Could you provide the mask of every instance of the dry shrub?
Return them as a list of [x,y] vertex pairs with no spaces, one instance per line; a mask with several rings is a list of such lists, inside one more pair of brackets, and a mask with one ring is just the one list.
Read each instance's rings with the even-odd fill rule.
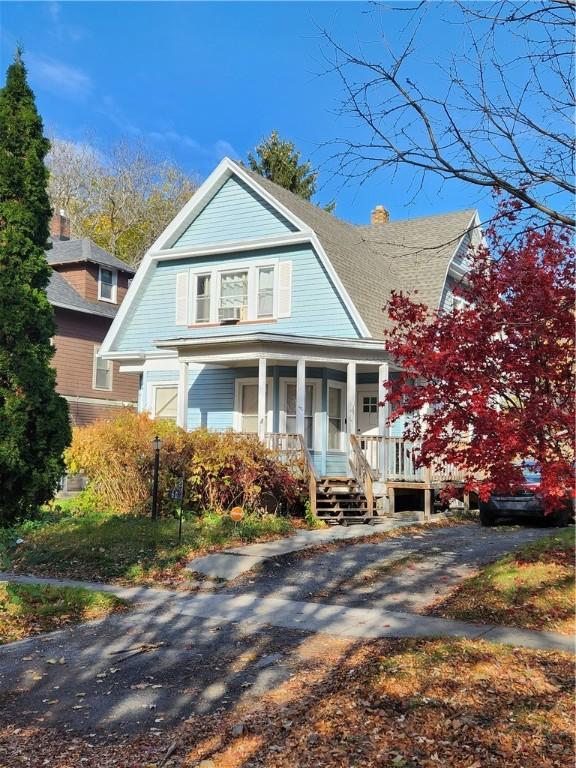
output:
[[202,428],[188,433],[167,421],[154,421],[148,415],[125,411],[113,419],[74,429],[72,444],[65,454],[70,472],[84,471],[90,481],[90,487],[101,505],[123,513],[140,514],[147,513],[150,503],[154,456],[152,442],[156,434],[162,438],[159,485],[162,510],[167,514],[174,509],[175,503],[170,497],[170,492],[183,473],[186,481],[185,507],[221,512],[237,504],[255,510],[270,506],[274,498],[287,510],[293,508],[302,497],[303,486],[298,472],[293,472],[276,458],[255,436],[230,432],[210,432]]

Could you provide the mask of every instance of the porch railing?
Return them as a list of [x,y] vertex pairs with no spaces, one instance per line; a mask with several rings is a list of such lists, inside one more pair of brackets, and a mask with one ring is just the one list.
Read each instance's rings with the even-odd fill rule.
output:
[[275,454],[277,458],[297,472],[302,472],[303,478],[308,484],[310,503],[312,514],[316,515],[317,483],[319,478],[310,452],[302,435],[291,433],[267,433],[264,439],[265,445]]
[[357,437],[354,435],[350,435],[350,444],[351,448],[350,465],[355,478],[362,489],[367,502],[367,516],[373,515],[374,504],[373,483],[376,478],[375,474],[368,461],[361,447]]
[[[415,444],[398,437],[386,437],[375,435],[363,435],[356,438],[363,453],[376,478],[392,482],[438,482],[463,481],[464,473],[454,465],[448,464],[437,465],[429,470],[422,467],[415,467],[415,454],[419,446]],[[384,445],[385,467],[382,473],[380,459],[382,446]]]
[[267,448],[271,450],[278,458],[285,463],[289,464],[300,459],[302,451],[301,446],[300,435],[289,433],[265,433],[264,442]]

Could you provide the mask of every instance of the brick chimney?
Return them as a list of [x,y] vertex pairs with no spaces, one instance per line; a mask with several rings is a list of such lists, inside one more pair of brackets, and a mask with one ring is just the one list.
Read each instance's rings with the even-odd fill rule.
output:
[[54,212],[50,224],[50,234],[53,241],[65,241],[70,240],[70,219],[65,214],[64,210],[60,209],[59,213]]
[[382,205],[378,205],[371,211],[371,224],[386,224],[389,220],[389,212]]

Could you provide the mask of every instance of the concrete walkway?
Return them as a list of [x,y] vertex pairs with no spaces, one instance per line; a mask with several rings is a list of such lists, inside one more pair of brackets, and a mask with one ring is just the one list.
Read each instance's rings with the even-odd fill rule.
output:
[[252,594],[201,594],[189,595],[169,590],[119,587],[89,582],[77,582],[21,576],[0,572],[0,579],[20,583],[52,584],[59,586],[81,586],[113,593],[122,598],[139,603],[139,610],[131,616],[136,623],[141,612],[143,622],[153,611],[161,611],[163,621],[171,621],[184,616],[211,620],[225,624],[233,622],[247,623],[256,630],[266,625],[349,638],[363,639],[387,637],[459,637],[483,640],[521,647],[574,653],[574,639],[565,635],[489,625],[483,625],[374,608],[351,608],[346,606],[259,596]]
[[415,522],[388,519],[375,525],[357,524],[349,527],[335,526],[330,528],[313,531],[302,531],[282,539],[226,549],[221,552],[193,559],[185,567],[192,572],[215,579],[232,580],[247,572],[267,559],[289,554],[332,542],[357,539],[419,524]]

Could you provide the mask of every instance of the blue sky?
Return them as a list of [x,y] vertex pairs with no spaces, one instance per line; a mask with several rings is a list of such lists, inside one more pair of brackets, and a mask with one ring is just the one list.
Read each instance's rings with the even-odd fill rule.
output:
[[[320,29],[326,28],[347,46],[373,44],[381,30],[392,44],[400,34],[406,20],[390,6],[378,14],[379,31],[366,3],[298,2],[126,3],[108,2],[0,2],[1,66],[5,72],[17,41],[22,44],[30,78],[48,132],[66,140],[91,143],[103,151],[112,142],[122,139],[147,142],[159,156],[175,160],[188,171],[206,176],[224,155],[241,158],[274,128],[293,141],[318,166],[328,159],[332,150],[322,145],[353,127],[335,114],[342,91],[338,78],[327,74]],[[364,185],[334,179],[327,166],[322,166],[318,201],[324,203],[336,197],[338,215],[353,222],[367,222],[373,205],[385,204],[394,219],[477,206],[485,216],[489,209],[489,198],[478,189],[457,183],[441,185],[432,177],[414,197],[410,173],[402,171],[394,179],[387,169],[376,174]],[[458,46],[458,31],[446,27],[448,9],[444,3],[427,16],[424,46],[416,62],[423,85],[435,78],[435,68],[448,44]]]

